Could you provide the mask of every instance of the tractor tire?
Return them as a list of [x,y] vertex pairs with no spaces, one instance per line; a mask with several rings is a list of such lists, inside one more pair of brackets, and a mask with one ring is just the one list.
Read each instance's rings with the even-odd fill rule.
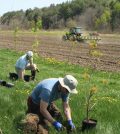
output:
[[70,35],[69,40],[71,41],[75,41],[76,40],[76,36],[74,35]]
[[63,35],[62,40],[64,41],[68,40],[67,36],[65,35]]

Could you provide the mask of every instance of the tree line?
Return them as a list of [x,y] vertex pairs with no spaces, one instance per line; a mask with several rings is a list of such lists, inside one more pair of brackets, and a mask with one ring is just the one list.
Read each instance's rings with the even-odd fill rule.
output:
[[18,11],[14,11],[8,12],[4,14],[0,17],[0,23],[1,29],[12,29],[16,27],[19,27],[19,29],[35,29],[33,30],[42,29],[55,29],[68,28],[74,26],[81,26],[89,30],[97,30],[116,31],[120,31],[120,0],[74,0],[65,2],[56,5],[52,4],[48,7],[39,8],[35,7],[34,9],[28,9],[25,11],[22,10]]

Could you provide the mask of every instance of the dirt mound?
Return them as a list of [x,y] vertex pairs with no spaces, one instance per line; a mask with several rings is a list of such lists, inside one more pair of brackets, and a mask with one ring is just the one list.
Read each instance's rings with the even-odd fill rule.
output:
[[42,125],[38,124],[39,122],[39,117],[35,114],[29,113],[29,115],[28,113],[22,121],[21,120],[21,124],[22,128],[21,126],[23,132],[25,133],[23,134],[48,134],[48,132]]

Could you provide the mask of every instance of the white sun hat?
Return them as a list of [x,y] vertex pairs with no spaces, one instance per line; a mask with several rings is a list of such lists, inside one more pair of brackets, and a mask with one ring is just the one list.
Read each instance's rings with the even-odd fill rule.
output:
[[29,57],[32,57],[33,56],[33,52],[31,51],[29,51],[25,54]]
[[78,82],[72,75],[67,75],[63,78],[59,78],[59,83],[60,81],[61,86],[65,88],[71,93],[77,94],[78,92],[76,89]]

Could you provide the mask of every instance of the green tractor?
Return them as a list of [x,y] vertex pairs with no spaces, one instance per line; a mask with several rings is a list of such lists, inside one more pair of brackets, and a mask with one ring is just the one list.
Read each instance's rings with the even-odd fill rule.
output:
[[71,28],[70,28],[69,32],[68,32],[64,35],[62,36],[64,37],[62,37],[64,41],[68,40],[73,41],[83,41],[92,40],[99,41],[100,39],[99,35],[97,34],[99,33],[89,33],[89,35],[83,35],[83,31],[82,27],[73,27]]

